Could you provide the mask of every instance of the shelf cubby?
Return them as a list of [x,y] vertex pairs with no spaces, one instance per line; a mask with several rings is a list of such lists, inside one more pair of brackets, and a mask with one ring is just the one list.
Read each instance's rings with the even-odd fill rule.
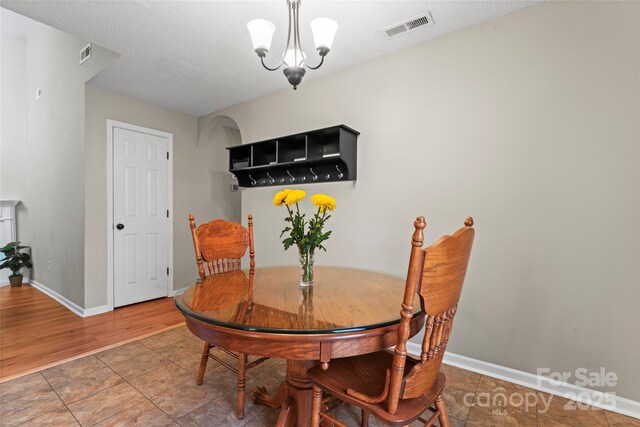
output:
[[294,135],[282,138],[278,140],[278,163],[287,163],[307,160],[307,152],[306,135],[302,134]]
[[251,146],[242,146],[230,153],[229,166],[230,170],[241,169],[246,168],[251,166],[251,154],[252,150]]
[[277,163],[278,155],[277,147],[278,145],[278,141],[268,141],[263,144],[255,144],[251,146],[252,150],[252,160],[251,167],[260,166],[265,166],[272,165]]

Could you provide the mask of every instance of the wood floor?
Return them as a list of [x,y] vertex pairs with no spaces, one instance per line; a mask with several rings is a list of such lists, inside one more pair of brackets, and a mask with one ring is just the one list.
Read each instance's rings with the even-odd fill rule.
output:
[[0,287],[0,381],[42,368],[51,364],[166,329],[184,322],[183,316],[175,306],[173,298],[165,298],[120,308],[110,312],[85,318],[79,317],[54,300],[28,285],[15,288],[8,286]]

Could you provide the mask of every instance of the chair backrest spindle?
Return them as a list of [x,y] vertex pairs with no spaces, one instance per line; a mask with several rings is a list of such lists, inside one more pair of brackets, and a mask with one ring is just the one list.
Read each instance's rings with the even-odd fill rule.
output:
[[[253,218],[251,214],[249,214],[248,217],[248,223],[249,241],[250,263],[250,270],[254,270],[255,266],[255,250],[254,246],[253,225]],[[240,264],[240,259],[238,259],[238,263]],[[240,268],[240,266],[237,267]]]

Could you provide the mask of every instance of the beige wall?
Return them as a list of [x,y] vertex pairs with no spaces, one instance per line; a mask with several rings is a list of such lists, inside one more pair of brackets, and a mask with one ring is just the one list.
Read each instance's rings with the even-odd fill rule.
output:
[[228,185],[226,146],[240,144],[239,131],[217,126],[198,143],[196,117],[156,106],[93,86],[86,85],[85,206],[85,279],[86,285],[85,308],[107,305],[107,234],[109,227],[107,220],[107,177],[106,120],[111,119],[167,132],[173,134],[174,212],[174,290],[186,287],[196,279],[197,275],[187,218],[189,212],[193,212],[199,220],[220,217],[234,220],[239,216],[240,206],[239,193],[230,193]]
[[[476,218],[476,244],[449,351],[532,373],[539,368],[570,372],[581,366],[594,371],[603,366],[619,375],[618,395],[640,401],[640,342],[636,328],[640,321],[639,251],[640,181],[640,2],[550,2],[378,59],[320,78],[304,81],[297,91],[287,89],[213,113],[235,118],[246,142],[342,123],[361,131],[359,142],[359,180],[354,183],[316,184],[303,187],[308,193],[325,192],[337,198],[338,208],[329,226],[334,232],[317,264],[354,266],[401,275],[406,274],[413,218],[424,214],[428,220],[427,237],[430,241],[461,226],[467,214]],[[256,228],[256,258],[258,265],[295,264],[296,254],[283,251],[278,237],[284,215],[269,203],[277,187],[242,191],[242,214],[254,213]]]
[[[14,127],[22,120],[25,124],[24,140],[3,137],[2,145],[3,187],[8,195],[22,201],[17,210],[18,237],[23,243],[32,247],[33,279],[80,306],[84,305],[84,229],[78,225],[84,223],[84,83],[117,58],[117,54],[94,45],[92,58],[83,65],[78,65],[78,53],[87,42],[40,23],[35,23],[26,38],[24,50],[24,65],[2,62],[3,72],[7,69],[24,73],[22,79],[15,80],[14,84],[25,86],[11,88],[17,95],[24,97],[22,101],[16,101],[16,108],[6,120],[11,120]],[[18,165],[20,173],[4,173],[4,167],[8,164]],[[36,101],[34,94],[40,85],[43,91],[42,97]]]

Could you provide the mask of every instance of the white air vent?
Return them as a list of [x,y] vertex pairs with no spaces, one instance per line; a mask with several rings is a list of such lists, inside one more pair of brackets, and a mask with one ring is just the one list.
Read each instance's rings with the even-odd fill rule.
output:
[[383,30],[388,38],[393,38],[405,33],[434,24],[434,22],[430,12],[425,13],[417,16],[404,21],[385,28]]
[[92,45],[93,44],[89,43],[80,51],[79,60],[79,64],[82,64],[88,60],[91,56],[92,49]]

